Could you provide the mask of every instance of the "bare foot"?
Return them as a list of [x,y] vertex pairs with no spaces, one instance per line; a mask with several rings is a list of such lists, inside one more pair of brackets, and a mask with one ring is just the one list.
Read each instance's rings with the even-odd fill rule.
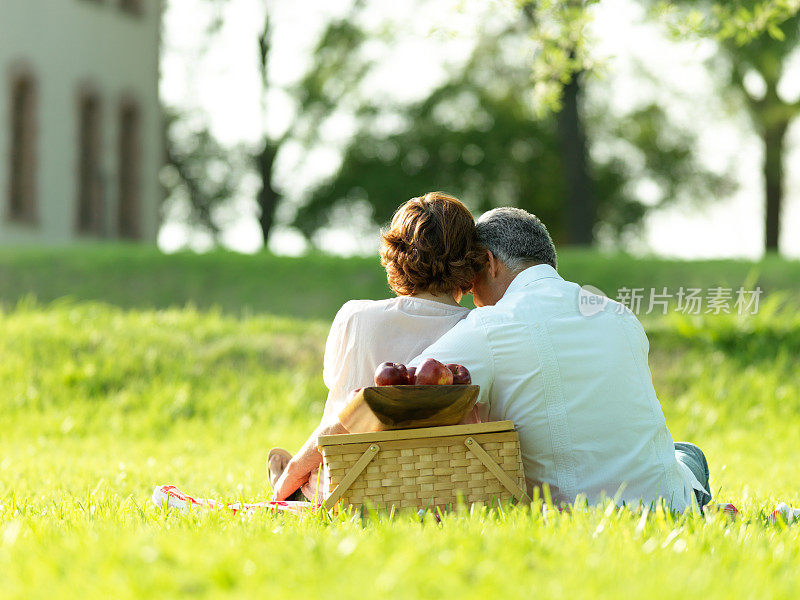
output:
[[285,469],[292,457],[290,453],[284,449],[280,448],[274,448],[270,450],[267,463],[268,474],[270,485],[274,488],[275,484]]

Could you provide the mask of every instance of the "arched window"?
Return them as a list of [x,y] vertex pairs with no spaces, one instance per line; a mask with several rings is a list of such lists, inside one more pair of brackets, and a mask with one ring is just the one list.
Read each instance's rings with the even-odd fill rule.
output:
[[35,162],[36,122],[36,86],[32,77],[26,73],[12,80],[10,110],[10,164],[8,218],[13,221],[35,223],[37,218],[36,195],[36,166]]
[[77,228],[80,233],[103,235],[105,231],[103,180],[101,157],[101,114],[100,99],[95,92],[82,92],[79,98],[78,109],[78,169]]
[[133,101],[124,101],[121,107],[119,123],[118,182],[119,201],[118,206],[118,231],[120,238],[139,239],[141,235],[140,214],[140,170],[141,165],[140,112],[138,107]]

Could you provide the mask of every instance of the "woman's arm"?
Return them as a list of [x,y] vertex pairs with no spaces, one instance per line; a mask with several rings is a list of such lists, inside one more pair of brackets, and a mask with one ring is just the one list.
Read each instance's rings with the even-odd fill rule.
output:
[[352,371],[359,365],[352,356],[358,349],[355,327],[353,316],[357,306],[354,301],[345,303],[334,318],[326,343],[324,358],[323,379],[329,391],[321,424],[313,431],[301,448],[288,464],[283,473],[276,483],[272,500],[283,500],[308,482],[311,474],[316,472],[323,458],[318,450],[318,437],[324,435],[347,433],[346,429],[339,423],[337,415],[346,403],[351,389],[358,387],[351,382],[359,376]]
[[280,501],[285,499],[308,482],[311,473],[316,471],[322,462],[322,456],[318,449],[318,438],[323,435],[330,435],[347,433],[346,429],[338,421],[334,424],[322,424],[312,433],[295,456],[291,460],[275,485],[272,498],[273,501]]

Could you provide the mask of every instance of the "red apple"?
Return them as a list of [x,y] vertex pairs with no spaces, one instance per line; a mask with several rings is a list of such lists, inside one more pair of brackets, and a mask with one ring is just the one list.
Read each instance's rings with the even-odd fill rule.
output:
[[417,368],[415,367],[408,367],[407,370],[407,384],[410,385],[415,385],[416,383],[416,372]]
[[404,385],[408,383],[406,366],[400,363],[384,362],[379,365],[376,370],[374,376],[376,386],[399,385]]
[[453,375],[453,384],[460,385],[467,385],[471,384],[471,375],[467,368],[462,365],[450,363],[446,365]]
[[428,358],[420,364],[416,372],[416,385],[449,385],[453,383],[453,374],[444,364],[432,358]]

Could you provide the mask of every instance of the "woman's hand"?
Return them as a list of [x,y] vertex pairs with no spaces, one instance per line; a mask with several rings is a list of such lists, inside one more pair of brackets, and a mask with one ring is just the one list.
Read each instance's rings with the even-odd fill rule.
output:
[[279,501],[284,500],[297,490],[306,485],[309,481],[310,474],[318,468],[322,461],[322,456],[315,448],[313,454],[302,451],[293,457],[277,481],[273,492],[272,501]]
[[290,461],[276,483],[271,500],[276,501],[283,501],[294,492],[308,483],[310,475],[316,472],[322,462],[322,456],[318,449],[318,438],[322,435],[327,435],[347,433],[346,429],[337,421],[334,425],[320,426],[314,431],[298,452]]

